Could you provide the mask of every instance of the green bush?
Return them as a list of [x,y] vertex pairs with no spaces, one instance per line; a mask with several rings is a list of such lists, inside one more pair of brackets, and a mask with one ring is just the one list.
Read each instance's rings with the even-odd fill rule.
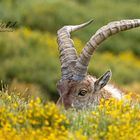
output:
[[[69,1],[61,0],[49,0],[45,1],[31,0],[26,0],[22,1],[18,0],[0,0],[0,17],[2,22],[13,21],[17,21],[17,25],[15,31],[6,33],[2,32],[0,34],[0,62],[1,66],[0,71],[0,80],[6,81],[6,83],[11,83],[15,79],[20,82],[24,82],[36,84],[40,86],[44,94],[49,94],[52,99],[56,99],[58,96],[56,93],[56,83],[60,78],[60,65],[56,41],[56,33],[58,29],[65,25],[72,24],[77,24],[82,23],[90,19],[94,19],[93,24],[86,28],[82,30],[72,34],[75,38],[76,49],[80,52],[84,46],[84,45],[96,31],[98,28],[111,21],[132,18],[139,18],[139,0],[131,0],[125,1],[117,0],[108,0],[104,1],[94,0],[95,1],[90,0],[86,1],[74,0]],[[139,45],[140,37],[140,29],[135,29],[114,36],[110,38],[101,45],[98,51],[90,63],[89,69],[89,73],[99,76],[103,73],[106,69],[111,68],[113,72],[113,79],[116,83],[123,84],[130,84],[134,82],[140,82],[140,69],[139,65],[140,49]],[[134,56],[134,54],[138,56]]]
[[124,52],[117,55],[116,56],[111,53],[107,52],[103,53],[105,54],[95,54],[94,58],[92,59],[90,63],[89,71],[92,75],[92,73],[96,73],[97,76],[100,76],[100,74],[105,72],[105,70],[110,69],[111,69],[113,73],[113,78],[112,76],[113,81],[117,82],[118,84],[122,84],[122,85],[126,84],[130,84],[134,82],[135,81],[140,82],[140,63],[139,59],[138,59],[130,52]]
[[[54,100],[59,97],[56,91],[56,83],[60,78],[60,65],[56,40],[56,36],[54,36],[49,33],[42,33],[38,31],[33,31],[27,28],[23,28],[11,33],[5,33],[0,36],[0,62],[1,66],[0,73],[0,79],[4,81],[9,84],[15,79],[19,81],[19,82],[23,82],[32,83],[39,86],[42,90],[42,92],[50,96]],[[96,52],[96,53],[90,63],[89,69],[89,73],[97,76],[98,77],[104,72],[108,69],[112,69],[113,73],[113,81],[119,84],[130,84],[134,82],[140,82],[140,64],[139,59],[134,56],[131,52],[126,52],[118,54],[117,56],[112,53],[107,52],[102,54]],[[76,49],[80,52],[84,46],[80,40],[75,38],[74,41],[75,41]]]
[[[16,32],[10,34],[8,33],[0,37],[1,38],[0,43],[2,49],[0,49],[0,54],[3,54],[0,56],[1,68],[0,75],[0,79],[6,81],[12,81],[13,79],[17,79],[20,81],[25,81],[30,83],[34,83],[40,85],[43,89],[45,93],[47,91],[51,93],[52,98],[55,98],[54,92],[55,94],[56,92],[55,86],[56,82],[60,76],[60,70],[59,65],[58,54],[55,55],[53,51],[54,51],[54,48],[50,46],[50,49],[47,44],[51,45],[51,40],[53,40],[53,46],[55,43],[55,39],[54,37],[49,35],[49,33],[47,34],[41,35],[41,33],[37,32],[31,32],[31,31],[27,29],[23,29]],[[47,40],[47,37],[50,41],[50,42],[45,40]],[[52,53],[49,52],[52,51]]]
[[[11,20],[14,21],[18,21],[17,27],[27,26],[28,27],[35,30],[48,31],[56,35],[57,30],[63,26],[69,24],[78,24],[86,21],[90,19],[94,19],[94,23],[82,31],[77,32],[75,35],[84,41],[87,41],[98,28],[111,21],[124,19],[128,19],[139,18],[139,4],[138,0],[133,0],[135,1],[130,0],[126,1],[117,0],[110,0],[102,1],[96,0],[92,1],[90,0],[86,1],[82,0],[83,1],[75,0],[68,1],[62,0],[49,0],[45,1],[31,0],[26,0],[22,1],[18,0],[10,1],[12,0],[2,0],[0,3],[0,15],[2,21],[7,21]],[[98,50],[101,51],[110,51],[116,54],[120,53],[122,51],[126,51],[131,50],[140,57],[139,41],[140,31],[134,30],[131,32],[123,33],[107,41],[102,45],[105,45]]]

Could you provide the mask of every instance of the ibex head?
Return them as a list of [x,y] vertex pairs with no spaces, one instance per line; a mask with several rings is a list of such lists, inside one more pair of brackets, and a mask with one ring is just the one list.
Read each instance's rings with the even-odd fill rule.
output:
[[102,97],[106,99],[114,95],[115,96],[113,92],[111,95],[111,91],[109,91],[110,86],[106,86],[112,75],[110,70],[109,70],[99,78],[97,80],[95,77],[88,75],[87,74],[88,65],[90,61],[92,55],[95,49],[106,39],[110,36],[117,33],[133,28],[138,27],[140,26],[140,19],[135,19],[133,20],[124,20],[112,22],[101,28],[96,32],[86,44],[79,57],[77,55],[76,49],[74,48],[74,44],[70,37],[70,33],[77,30],[82,28],[88,25],[92,22],[92,20],[83,24],[79,25],[71,26],[65,26],[58,31],[58,42],[60,54],[61,68],[62,76],[61,80],[57,83],[57,87],[60,97],[57,103],[58,104],[63,104],[65,108],[73,107],[77,108],[77,109],[85,107],[97,105]]

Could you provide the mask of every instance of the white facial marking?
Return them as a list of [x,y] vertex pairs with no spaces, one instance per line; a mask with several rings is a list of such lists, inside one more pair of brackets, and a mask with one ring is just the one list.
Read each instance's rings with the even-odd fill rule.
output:
[[120,90],[116,88],[112,85],[111,84],[107,84],[104,88],[106,90],[113,95],[111,96],[114,97],[117,99],[121,100],[123,97],[124,93]]

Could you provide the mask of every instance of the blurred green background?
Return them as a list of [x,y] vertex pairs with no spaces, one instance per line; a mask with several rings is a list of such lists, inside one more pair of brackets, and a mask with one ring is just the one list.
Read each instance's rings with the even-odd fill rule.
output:
[[[28,94],[37,96],[42,95],[48,99],[56,100],[58,96],[56,89],[56,82],[61,78],[59,57],[58,52],[58,47],[56,41],[56,33],[58,29],[65,25],[72,24],[79,24],[94,18],[94,23],[88,27],[72,34],[78,54],[81,51],[85,44],[95,32],[98,28],[111,21],[116,20],[127,19],[140,18],[140,0],[66,0],[23,0],[25,1],[17,0],[0,0],[0,22],[17,21],[16,29],[12,32],[0,32],[0,71],[1,89],[6,87],[9,91],[13,89],[16,93],[23,92],[24,96]],[[111,69],[113,73],[112,82],[129,91],[140,93],[140,28],[129,31],[120,33],[110,38],[102,44],[93,57],[90,63],[89,69],[89,73],[99,76],[108,69]]]

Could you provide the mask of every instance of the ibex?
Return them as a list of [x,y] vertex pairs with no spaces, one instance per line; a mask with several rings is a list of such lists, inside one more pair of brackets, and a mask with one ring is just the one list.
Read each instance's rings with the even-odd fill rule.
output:
[[58,29],[57,36],[57,40],[59,47],[60,54],[61,68],[62,76],[61,80],[57,83],[57,89],[59,93],[60,96],[57,102],[58,106],[59,105],[63,104],[65,108],[73,107],[77,109],[98,105],[99,102],[101,98],[107,99],[111,97],[117,98],[118,99],[122,99],[125,93],[121,90],[117,88],[113,85],[108,83],[112,75],[111,70],[109,70],[102,75],[102,76],[97,79],[93,76],[87,74],[87,71],[88,67],[91,57],[95,50],[99,45],[100,44],[110,36],[120,32],[123,31],[138,27],[140,26],[140,19],[134,19],[132,20],[124,20],[111,22],[105,26],[101,27],[91,38],[86,44],[79,57],[77,55],[76,49],[74,48],[74,44],[71,38],[70,37],[70,33],[77,30],[82,28],[90,24],[93,20],[90,21],[83,24],[72,26],[74,25],[65,26],[59,30]]

